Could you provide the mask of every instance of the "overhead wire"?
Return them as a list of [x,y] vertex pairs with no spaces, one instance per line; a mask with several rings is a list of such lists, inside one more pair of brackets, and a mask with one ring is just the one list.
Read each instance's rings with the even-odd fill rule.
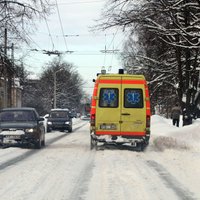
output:
[[[111,45],[113,45],[112,50],[113,52],[112,53],[111,64],[108,69],[108,71],[111,71],[113,59],[114,53],[117,49],[114,48],[114,41],[119,30],[119,27],[117,27],[117,29],[113,35],[113,37],[109,45],[108,46],[108,51],[110,49]],[[119,13],[119,15],[122,11],[122,8]],[[105,64],[105,59],[106,57],[105,55],[104,62]],[[121,7],[123,8],[125,5],[125,4]],[[106,50],[105,53],[106,55]]]
[[[61,18],[59,9],[57,0],[55,0],[56,2],[56,6],[58,15],[61,28],[62,32],[62,36],[64,39],[65,44],[66,48],[67,49],[68,49],[66,40],[63,27]],[[107,34],[103,35],[105,36],[105,49],[106,50],[112,46],[110,45],[113,45],[113,47],[112,49],[114,50],[114,41],[118,32],[118,28],[115,33],[112,33],[113,37],[112,36],[112,40],[109,44],[107,48],[106,43],[107,43],[106,39],[107,41]],[[75,55],[102,55],[102,53],[94,52],[88,52],[84,51],[84,52],[77,51],[73,51]],[[51,42],[54,49],[54,44],[53,40],[52,35],[50,32],[50,30],[46,19],[45,17],[45,21],[47,26],[49,37],[51,38]],[[104,60],[104,66],[106,63],[107,54],[106,51],[105,51]],[[111,65],[112,65],[114,53],[112,55],[111,61]],[[80,35],[76,34],[79,36],[88,36],[85,34],[82,35],[78,34]],[[41,49],[38,44],[37,44],[31,39],[37,46]],[[84,2],[85,3],[95,3],[93,2]],[[72,2],[74,3],[78,3],[78,2]],[[94,36],[98,36],[100,35],[96,35]],[[82,2],[80,2],[79,3],[84,3]],[[68,4],[67,2],[66,4]],[[72,53],[71,55],[73,55]]]
[[52,50],[53,50],[55,46],[54,45],[53,39],[50,31],[48,23],[45,16],[44,15],[45,22],[47,27],[48,33],[49,36],[52,44]]
[[[54,44],[51,32],[50,33],[50,29],[47,21],[46,14],[42,8],[42,14],[45,21],[48,33],[49,36],[51,41],[52,47],[53,50],[54,48]],[[43,9],[43,5],[42,0],[40,0],[41,6]]]
[[[112,65],[114,54],[114,39],[113,40],[113,51],[110,64],[110,67],[108,67],[108,71],[111,71],[112,67]],[[113,34],[113,39],[114,37],[114,36]]]
[[[100,2],[98,3],[103,2],[105,2],[105,0],[101,1],[91,1],[93,2],[89,1],[74,2],[63,3],[59,3],[61,6],[61,4],[64,5],[80,4],[87,3],[96,3]],[[105,33],[105,42],[104,57],[103,66],[105,66],[106,62],[107,53],[106,40],[107,35]],[[113,34],[113,38],[108,48],[108,51],[109,49],[112,44],[113,42],[114,44],[114,40],[117,33],[117,30],[115,34]],[[111,64],[112,66],[112,62],[114,54],[114,45],[113,47],[113,52],[112,56],[113,55],[111,60]],[[77,36],[79,36],[78,34]],[[57,0],[56,1],[57,3]]]
[[74,2],[70,2],[66,3],[67,2],[63,3],[59,3],[59,5],[69,5],[80,4],[84,4],[97,3],[105,2],[105,0],[98,0],[94,1],[90,2],[92,1],[83,1],[79,2],[81,1]]
[[[112,66],[112,62],[114,54],[115,49],[114,48],[114,40],[119,30],[119,26],[118,25],[116,32],[115,30],[115,34],[113,34],[113,36],[112,40],[108,46],[108,48],[109,50],[112,44],[113,46],[113,50],[112,48],[113,52],[111,60],[111,64],[109,68],[108,67],[108,71],[111,70]],[[126,5],[127,2],[125,1],[122,6],[118,15],[120,15],[123,9]],[[121,43],[121,41],[120,43],[117,47],[122,44]],[[110,23],[108,21],[107,19],[107,23]]]
[[104,59],[103,66],[105,66],[106,60],[106,49],[107,51],[106,44],[106,33],[105,35],[105,48]]
[[[115,53],[117,50],[118,49],[115,49],[114,45],[114,41],[118,31],[118,27],[115,33],[113,33],[113,36],[111,41],[108,46],[107,48],[106,46],[106,42],[107,44],[106,39],[106,33],[105,36],[105,48],[104,55],[105,53],[104,60],[104,65],[102,66],[105,66],[106,62],[107,55],[107,51],[111,51],[112,55],[110,63],[110,66],[108,67],[108,71],[111,71],[112,67],[113,58]],[[112,49],[110,48],[111,46],[112,44]]]
[[59,9],[58,5],[57,0],[55,0],[56,4],[57,11],[58,15],[61,28],[61,29],[63,36],[64,41],[66,48],[67,52],[68,50],[67,44],[66,40],[63,27],[61,18]]

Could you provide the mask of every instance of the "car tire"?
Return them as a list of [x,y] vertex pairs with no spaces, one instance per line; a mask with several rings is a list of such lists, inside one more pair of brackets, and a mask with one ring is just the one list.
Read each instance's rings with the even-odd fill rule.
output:
[[47,132],[51,132],[51,130],[48,126],[47,128]]
[[35,148],[37,149],[41,149],[42,145],[42,142],[40,137],[39,141],[36,141],[35,144]]
[[72,132],[72,128],[71,126],[68,130],[69,134],[70,133]]
[[45,144],[45,138],[42,142],[42,145],[44,148]]

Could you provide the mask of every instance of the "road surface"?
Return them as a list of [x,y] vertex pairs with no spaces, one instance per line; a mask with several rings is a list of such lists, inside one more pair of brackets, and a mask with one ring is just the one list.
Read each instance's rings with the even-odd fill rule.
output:
[[144,152],[138,152],[134,149],[128,147],[120,148],[113,146],[103,146],[97,150],[90,150],[89,125],[88,121],[77,120],[72,133],[54,131],[46,134],[46,147],[40,150],[15,147],[0,149],[0,199],[5,200],[134,200],[169,200],[200,199],[200,193],[199,189],[200,183],[200,172],[198,164],[200,159],[199,152],[190,152],[189,150],[171,149],[161,151],[155,147],[152,139],[149,146]]

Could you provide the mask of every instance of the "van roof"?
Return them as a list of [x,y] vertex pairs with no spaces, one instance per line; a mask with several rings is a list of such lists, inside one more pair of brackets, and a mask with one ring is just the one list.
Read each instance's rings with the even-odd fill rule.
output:
[[139,75],[133,74],[135,75],[131,74],[99,74],[97,77],[97,79],[101,77],[131,77],[135,79],[140,79],[144,80],[145,79],[144,75]]

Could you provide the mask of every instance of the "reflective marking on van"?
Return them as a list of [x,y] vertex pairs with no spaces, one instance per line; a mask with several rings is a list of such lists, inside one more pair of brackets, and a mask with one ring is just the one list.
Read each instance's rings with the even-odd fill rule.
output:
[[121,80],[109,80],[101,79],[100,78],[99,83],[104,84],[121,84]]
[[101,84],[143,84],[143,85],[147,82],[144,80],[126,80],[122,79],[124,80],[114,79],[100,79],[99,82]]
[[144,84],[147,82],[144,80],[122,80],[122,84]]
[[119,131],[96,131],[96,135],[120,135],[133,136],[131,135],[136,136],[144,136],[147,134],[144,132],[129,132],[125,131],[127,132]]

